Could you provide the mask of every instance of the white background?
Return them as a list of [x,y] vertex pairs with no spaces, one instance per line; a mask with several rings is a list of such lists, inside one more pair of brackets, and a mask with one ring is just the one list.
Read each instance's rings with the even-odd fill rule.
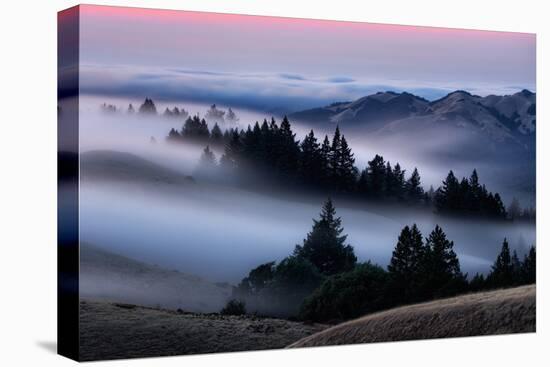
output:
[[[0,74],[0,238],[0,366],[63,366],[75,363],[55,354],[56,332],[56,24],[56,12],[78,2],[57,0],[35,1],[3,1],[1,13]],[[115,366],[172,366],[184,364],[188,366],[295,366],[299,365],[340,366],[347,364],[375,366],[517,366],[537,366],[550,363],[548,288],[549,261],[548,198],[548,169],[549,148],[543,144],[550,138],[548,131],[550,44],[549,10],[544,8],[545,0],[486,1],[454,0],[360,0],[308,1],[304,0],[252,1],[199,0],[195,1],[135,0],[131,1],[97,1],[98,4],[120,5],[313,18],[529,32],[537,32],[537,122],[538,154],[537,248],[538,256],[537,335],[485,337],[430,341],[390,343],[302,350],[240,353],[103,362]]]

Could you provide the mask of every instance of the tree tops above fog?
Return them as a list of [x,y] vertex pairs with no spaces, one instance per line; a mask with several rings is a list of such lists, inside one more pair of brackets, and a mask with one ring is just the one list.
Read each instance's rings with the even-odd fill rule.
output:
[[152,99],[146,98],[142,105],[139,108],[139,113],[141,114],[145,114],[149,115],[153,114],[155,115],[157,114],[157,110],[155,105]]
[[[234,111],[230,108],[226,111],[220,109],[214,104],[210,106],[205,115],[205,121],[212,123],[226,123],[233,125],[240,120]],[[165,109],[161,116],[168,118],[173,118],[186,120],[190,115],[186,108],[174,106],[173,108],[167,107]],[[155,116],[159,115],[155,102],[151,98],[146,97],[143,103],[138,108],[137,112],[142,115],[149,116]],[[103,103],[100,107],[102,112],[111,113],[115,113],[124,110],[112,104]],[[136,113],[136,109],[131,102],[126,109],[127,114],[131,115]]]
[[173,129],[168,134],[168,141],[202,143],[217,151],[223,151],[219,160],[219,165],[224,174],[242,177],[244,173],[255,171],[266,177],[270,177],[284,185],[302,185],[322,193],[344,195],[374,201],[401,203],[418,206],[434,207],[437,212],[445,214],[457,214],[500,219],[506,218],[507,213],[499,194],[488,191],[485,185],[480,184],[477,171],[473,171],[469,179],[463,178],[459,181],[451,170],[437,191],[432,188],[427,191],[422,187],[420,171],[415,167],[410,174],[398,163],[392,164],[377,153],[362,170],[356,167],[354,153],[337,125],[332,136],[326,135],[319,141],[312,129],[301,141],[297,139],[288,118],[284,117],[279,125],[273,118],[269,122],[265,119],[261,124],[257,122],[245,130],[234,128],[226,129],[223,133],[216,122],[211,131],[205,119],[194,116],[187,119],[180,132]]

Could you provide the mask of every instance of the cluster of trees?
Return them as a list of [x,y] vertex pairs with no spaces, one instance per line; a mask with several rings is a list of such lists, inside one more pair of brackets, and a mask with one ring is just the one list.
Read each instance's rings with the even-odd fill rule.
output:
[[508,241],[504,238],[501,250],[491,269],[490,273],[486,277],[481,274],[476,274],[470,282],[470,289],[474,291],[486,289],[500,288],[535,283],[536,279],[536,249],[532,245],[521,261],[516,251],[510,252]]
[[166,108],[163,115],[166,117],[175,118],[187,119],[189,117],[189,113],[183,108],[179,109],[178,107],[173,107],[173,109],[166,107]]
[[528,221],[532,222],[536,220],[536,212],[534,207],[528,207],[522,208],[518,199],[514,197],[511,202],[507,209],[508,218],[512,220],[523,221]]
[[490,192],[486,189],[485,185],[480,185],[477,171],[474,169],[469,179],[464,177],[459,181],[454,175],[453,171],[450,171],[443,183],[438,189],[435,194],[435,206],[438,212],[445,213],[474,214],[492,218],[503,219],[507,217],[507,213],[503,203],[499,194]]
[[179,131],[173,128],[169,132],[167,139],[170,142],[193,142],[207,145],[208,150],[212,147],[219,149],[223,149],[226,144],[228,144],[236,130],[232,129],[228,129],[223,132],[216,122],[211,130],[205,118],[201,118],[197,115],[186,118],[183,127]]
[[211,123],[222,123],[226,122],[231,124],[238,123],[239,119],[233,110],[230,108],[226,111],[221,110],[217,108],[217,107],[214,103],[210,108],[205,115],[206,120]]
[[151,115],[156,115],[157,111],[156,106],[152,99],[148,98],[145,99],[145,100],[139,108],[139,112],[140,114]]
[[103,103],[101,106],[101,111],[105,113],[115,113],[117,112],[117,108],[116,106],[111,104]]
[[506,238],[487,278],[477,273],[469,282],[466,274],[462,273],[453,241],[449,240],[441,227],[437,225],[425,239],[416,225],[404,227],[399,236],[387,270],[370,262],[358,263],[352,246],[346,243],[347,237],[343,232],[341,218],[337,217],[333,202],[329,199],[323,206],[319,219],[314,220],[313,226],[301,245],[297,245],[293,253],[279,263],[271,262],[258,266],[249,273],[234,290],[234,297],[242,306],[246,303],[258,312],[273,315],[296,316],[305,320],[321,321],[342,320],[353,318],[382,309],[475,291],[535,283],[536,250],[532,246],[521,262],[515,251],[511,254]]
[[422,187],[419,173],[416,168],[407,180],[404,171],[398,163],[393,166],[377,155],[360,174],[355,164],[354,155],[345,137],[337,126],[331,139],[326,134],[321,144],[312,130],[302,141],[298,141],[288,119],[284,117],[279,126],[273,117],[270,122],[266,120],[244,130],[230,129],[222,134],[215,125],[209,137],[206,121],[193,117],[193,124],[187,121],[181,132],[171,129],[168,139],[183,140],[187,137],[200,142],[206,142],[211,146],[224,142],[224,150],[219,160],[220,164],[230,172],[237,173],[242,169],[259,168],[283,178],[287,182],[303,183],[328,192],[355,194],[366,198],[379,199],[392,199],[418,203],[427,201],[429,197]]
[[174,141],[184,141],[188,139],[210,145],[204,150],[211,154],[210,147],[224,149],[218,164],[228,172],[237,176],[244,170],[254,169],[274,175],[285,183],[304,184],[325,193],[349,195],[370,200],[398,202],[416,205],[434,206],[438,213],[456,214],[501,219],[507,218],[507,213],[499,194],[490,192],[479,181],[477,172],[474,170],[469,180],[464,177],[460,182],[451,171],[436,192],[432,187],[426,192],[422,185],[420,173],[416,167],[407,178],[406,171],[398,162],[394,166],[380,155],[376,155],[361,172],[355,164],[354,155],[345,137],[337,126],[332,137],[326,135],[320,143],[312,129],[302,141],[297,140],[288,119],[284,117],[279,126],[273,117],[270,122],[264,120],[262,124],[256,123],[245,130],[229,129],[222,133],[217,123],[210,132],[206,120],[195,116],[186,121],[181,131],[171,130],[167,139]]
[[[205,121],[212,123],[225,123],[233,124],[237,123],[239,119],[235,112],[230,108],[226,111],[218,109],[214,103],[207,111],[205,115]],[[176,106],[172,108],[166,107],[162,115],[169,118],[180,118],[184,120],[189,117],[189,112],[184,109],[183,107],[179,108]],[[139,107],[137,111],[141,114],[148,115],[158,115],[157,107],[154,101],[150,98],[146,97],[143,103]],[[104,113],[105,112],[114,113],[119,111],[119,108],[111,104],[103,103],[100,107]],[[136,113],[136,109],[131,102],[127,109],[127,114],[132,114]]]

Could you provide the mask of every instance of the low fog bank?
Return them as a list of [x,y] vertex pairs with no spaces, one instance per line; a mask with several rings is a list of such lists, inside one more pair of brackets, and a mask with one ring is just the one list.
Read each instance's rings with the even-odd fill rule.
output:
[[[275,260],[280,260],[292,252],[296,244],[300,244],[310,230],[313,218],[317,218],[324,198],[311,196],[297,202],[289,198],[267,196],[237,189],[196,183],[172,187],[83,181],[81,185],[81,240],[99,245],[110,250],[144,262],[197,275],[211,281],[237,283],[256,265]],[[521,256],[535,240],[535,225],[511,223],[492,223],[481,221],[468,221],[440,217],[424,211],[399,210],[366,204],[359,209],[355,204],[336,200],[337,213],[342,219],[349,243],[354,246],[359,261],[370,260],[384,266],[388,263],[400,231],[406,225],[417,223],[425,237],[438,224],[442,226],[450,239],[454,241],[463,271],[473,274],[478,271],[486,274],[497,255],[504,237],[508,238],[510,244]]]
[[[378,134],[356,126],[340,126],[355,154],[356,166],[363,169],[377,153],[393,164],[399,162],[409,175],[416,166],[419,170],[424,188],[438,187],[451,169],[460,177],[470,175],[473,169],[477,169],[481,181],[487,185],[489,190],[500,193],[507,206],[515,196],[523,206],[535,206],[535,167],[528,157],[503,157],[498,149],[492,155],[478,151],[486,148],[489,144],[476,145],[477,139],[471,132],[451,129],[448,134],[441,134],[442,128],[434,129],[425,128],[415,131]],[[182,117],[168,118],[161,116],[166,108],[183,108],[191,115],[205,116],[210,106],[186,101],[155,101],[159,116],[149,117],[126,113],[130,102],[137,111],[142,101],[109,97],[83,96],[80,100],[80,146],[82,152],[93,150],[114,150],[132,153],[186,174],[192,174],[204,146],[192,144],[170,144],[165,141],[170,129],[180,130],[186,120]],[[281,118],[270,113],[234,108],[238,121],[218,123],[223,130],[232,127],[245,129],[249,125],[274,117],[279,123]],[[320,142],[325,135],[332,136],[336,127],[325,124],[314,125],[291,121],[297,139],[303,139],[311,128]],[[117,108],[117,113],[104,113],[101,108],[102,103],[111,104]],[[219,110],[227,111],[230,106],[219,106]],[[220,158],[222,151],[215,151],[216,157]]]
[[80,297],[84,299],[88,298],[148,306],[175,309],[180,308],[187,311],[198,312],[217,312],[224,306],[231,294],[232,288],[226,284],[213,284],[195,276],[139,262],[116,254],[87,243],[81,243],[80,250],[80,276],[79,281]]

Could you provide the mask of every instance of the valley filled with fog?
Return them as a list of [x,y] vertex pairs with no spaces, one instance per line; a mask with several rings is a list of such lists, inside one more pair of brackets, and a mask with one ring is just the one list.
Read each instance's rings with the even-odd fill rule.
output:
[[[214,282],[238,283],[257,264],[284,259],[306,237],[326,198],[320,195],[273,195],[224,184],[224,177],[202,182],[194,173],[204,146],[191,144],[169,144],[165,139],[170,129],[181,129],[185,120],[160,116],[146,117],[125,112],[130,102],[137,109],[143,100],[89,97],[83,96],[80,102],[80,148],[81,158],[80,235],[82,241],[142,262],[195,275]],[[443,217],[426,210],[370,204],[359,204],[336,199],[335,207],[359,261],[370,260],[383,266],[387,265],[401,229],[416,222],[425,237],[439,223],[453,242],[463,271],[470,273],[488,273],[505,236],[521,257],[535,241],[535,224],[519,222],[490,222],[482,220],[465,220]],[[364,167],[375,154],[381,154],[392,163],[398,161],[409,173],[418,166],[425,190],[432,184],[436,189],[451,168],[460,177],[468,175],[477,167],[481,179],[495,191],[506,191],[490,178],[490,162],[471,162],[446,159],[438,165],[436,158],[421,160],[426,155],[423,149],[432,149],[436,143],[396,144],[350,131],[346,136],[355,154],[357,166]],[[159,113],[174,106],[183,107],[191,116],[199,113],[202,118],[210,106],[205,104],[155,101]],[[243,128],[272,115],[235,108],[239,120],[221,128],[237,127]],[[298,139],[302,140],[312,126],[291,122]],[[333,133],[333,126],[313,126],[317,137]],[[118,113],[106,113],[99,108],[104,102],[118,106]],[[522,193],[507,192],[504,196],[506,206],[513,195],[521,197]],[[222,151],[214,150],[217,159]]]

